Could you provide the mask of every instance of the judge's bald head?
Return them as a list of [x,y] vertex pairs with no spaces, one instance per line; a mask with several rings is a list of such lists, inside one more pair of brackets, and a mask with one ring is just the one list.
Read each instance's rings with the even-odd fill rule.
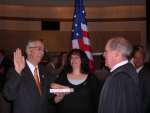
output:
[[128,59],[129,56],[132,51],[132,47],[128,41],[129,40],[127,40],[123,37],[114,37],[110,39],[109,39],[106,44],[105,49],[104,55],[105,57],[105,65],[109,67],[110,69],[115,65],[120,62],[125,60]]
[[107,47],[108,45],[111,50],[115,50],[119,52],[125,57],[129,57],[132,51],[132,47],[128,40],[127,40],[123,37],[114,37],[110,39],[109,39],[106,45]]

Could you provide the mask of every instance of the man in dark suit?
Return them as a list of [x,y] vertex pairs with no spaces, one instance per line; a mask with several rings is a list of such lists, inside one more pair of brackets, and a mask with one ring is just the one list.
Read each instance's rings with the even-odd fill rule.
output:
[[144,113],[150,113],[150,68],[149,64],[147,65],[148,64],[144,64],[143,68],[142,68],[138,74],[139,74],[140,78],[140,83],[142,91],[141,90],[142,94],[144,103]]
[[49,88],[47,76],[44,75],[42,67],[39,64],[44,54],[44,45],[42,41],[40,40],[31,40],[33,41],[29,41],[26,47],[26,49],[27,59],[25,60],[24,56],[23,56],[21,51],[18,47],[14,53],[14,69],[10,70],[8,74],[8,79],[4,87],[4,91],[3,92],[5,97],[9,100],[13,102],[13,113],[47,113],[48,111],[48,88]]
[[142,89],[142,91],[141,91],[143,95],[144,107],[144,113],[150,113],[150,68],[148,64],[149,63],[145,63],[146,56],[145,51],[143,46],[139,45],[138,45],[134,47],[132,55],[132,60],[131,60],[134,67],[135,67],[136,71],[138,74],[139,79],[140,81],[140,85]]
[[138,78],[135,70],[133,66],[128,61],[128,57],[130,53],[132,50],[131,46],[127,40],[125,38],[121,37],[113,37],[115,38],[111,38],[107,43],[105,47],[105,54],[104,52],[105,60],[105,65],[110,69],[110,73],[109,76],[105,82],[101,92],[99,104],[99,108],[98,113],[142,113],[142,108],[141,95],[138,82]]

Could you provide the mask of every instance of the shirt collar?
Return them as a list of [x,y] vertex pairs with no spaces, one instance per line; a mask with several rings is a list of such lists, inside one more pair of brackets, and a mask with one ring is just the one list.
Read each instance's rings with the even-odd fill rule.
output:
[[137,71],[135,72],[139,73],[140,71],[144,66],[143,65],[141,66],[135,70]]
[[39,67],[37,66],[35,66],[27,60],[26,59],[27,65],[28,65],[30,70],[31,70],[31,71],[34,76],[34,73],[35,67]]
[[128,60],[125,60],[119,63],[114,66],[113,67],[110,71],[111,72],[118,68],[119,67],[128,63]]

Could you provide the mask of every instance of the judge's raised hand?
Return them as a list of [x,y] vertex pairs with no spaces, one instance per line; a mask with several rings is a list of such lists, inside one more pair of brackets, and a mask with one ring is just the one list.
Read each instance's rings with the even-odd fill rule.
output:
[[22,54],[21,48],[20,50],[18,47],[14,53],[14,65],[15,69],[18,74],[21,74],[21,71],[24,69],[25,65],[25,59],[23,55]]

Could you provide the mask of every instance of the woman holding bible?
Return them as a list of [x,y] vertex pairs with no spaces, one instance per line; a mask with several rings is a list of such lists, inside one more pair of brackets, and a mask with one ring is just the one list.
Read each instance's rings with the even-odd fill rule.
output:
[[59,77],[51,87],[54,88],[63,88],[61,89],[69,88],[73,89],[73,92],[68,93],[55,93],[56,95],[54,98],[54,100],[56,104],[58,112],[59,113],[97,113],[98,100],[99,96],[100,88],[99,82],[94,75],[90,73],[88,63],[88,59],[85,53],[79,49],[72,49],[69,53],[67,59],[67,64],[62,72]]

